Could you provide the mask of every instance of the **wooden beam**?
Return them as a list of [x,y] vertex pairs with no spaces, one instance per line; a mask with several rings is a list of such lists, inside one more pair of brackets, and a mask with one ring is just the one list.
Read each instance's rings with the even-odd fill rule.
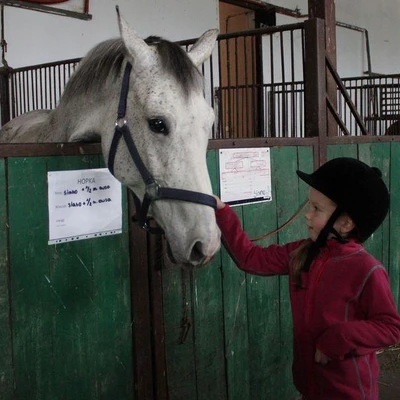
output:
[[[335,0],[308,0],[309,18],[319,18],[325,21],[325,50],[335,69],[337,65],[336,34]],[[337,87],[334,78],[327,72],[327,95],[331,104],[336,105],[337,103]],[[328,136],[337,136],[337,127],[336,122],[333,116],[329,114],[327,124]]]
[[305,46],[306,50],[304,67],[305,103],[305,133],[306,137],[319,137],[319,157],[315,161],[317,167],[326,161],[327,114],[326,97],[326,74],[324,28],[324,20],[315,18],[305,21]]

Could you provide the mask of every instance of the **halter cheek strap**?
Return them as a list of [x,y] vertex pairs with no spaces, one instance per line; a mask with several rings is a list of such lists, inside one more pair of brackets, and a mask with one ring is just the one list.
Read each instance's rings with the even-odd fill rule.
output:
[[108,168],[114,176],[114,165],[117,148],[121,138],[123,138],[127,146],[129,152],[145,184],[145,194],[141,203],[139,199],[133,192],[137,215],[137,223],[144,229],[152,233],[160,232],[160,230],[149,227],[147,223],[147,217],[150,205],[153,201],[164,199],[185,201],[204,205],[216,208],[216,199],[212,196],[207,194],[181,189],[164,187],[160,186],[150,173],[144,164],[135,144],[125,118],[126,113],[127,97],[129,86],[129,81],[132,65],[128,62],[125,69],[118,108],[118,113],[115,125],[115,130],[109,152],[108,163]]
[[311,245],[305,262],[302,267],[302,271],[308,272],[312,263],[314,259],[319,253],[322,247],[326,244],[329,234],[332,233],[340,240],[342,240],[339,234],[333,227],[334,224],[339,216],[343,210],[339,207],[337,207],[328,220],[326,224],[319,234],[317,238]]

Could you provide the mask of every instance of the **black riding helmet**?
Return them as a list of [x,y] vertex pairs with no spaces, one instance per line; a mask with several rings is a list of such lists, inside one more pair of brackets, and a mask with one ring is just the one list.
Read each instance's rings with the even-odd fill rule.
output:
[[304,269],[307,271],[313,258],[320,247],[324,245],[330,232],[336,233],[333,229],[333,225],[341,212],[346,212],[352,219],[357,229],[359,242],[364,242],[380,225],[386,217],[389,207],[389,193],[387,188],[381,177],[383,176],[378,168],[372,167],[356,159],[343,157],[330,160],[324,164],[314,172],[310,174],[305,173],[301,171],[297,171],[298,176],[305,182],[329,198],[337,204],[337,209],[321,232],[310,255],[310,259],[305,264]]

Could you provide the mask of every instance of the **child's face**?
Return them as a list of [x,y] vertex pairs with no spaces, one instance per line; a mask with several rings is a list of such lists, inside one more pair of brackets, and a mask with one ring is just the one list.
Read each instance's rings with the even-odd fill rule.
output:
[[336,204],[322,193],[311,187],[309,191],[309,207],[305,215],[306,223],[308,227],[309,237],[314,241],[316,240],[320,232],[324,227],[332,214],[336,208]]

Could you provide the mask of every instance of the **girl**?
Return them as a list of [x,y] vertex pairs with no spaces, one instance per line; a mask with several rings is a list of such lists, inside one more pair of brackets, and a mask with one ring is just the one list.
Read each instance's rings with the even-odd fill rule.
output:
[[378,375],[379,371],[376,351],[400,341],[400,319],[391,292],[387,273],[382,264],[366,251],[362,244],[382,223],[389,209],[389,193],[381,177],[380,171],[352,158],[337,158],[326,163],[310,175],[297,170],[298,176],[309,185],[309,208],[305,216],[310,238],[283,245],[272,245],[266,248],[254,245],[243,231],[235,213],[217,197],[217,221],[222,233],[223,243],[240,269],[252,274],[269,276],[279,274],[289,274],[290,294],[293,321],[293,378],[295,386],[306,400],[344,400],[359,399],[378,400]]

